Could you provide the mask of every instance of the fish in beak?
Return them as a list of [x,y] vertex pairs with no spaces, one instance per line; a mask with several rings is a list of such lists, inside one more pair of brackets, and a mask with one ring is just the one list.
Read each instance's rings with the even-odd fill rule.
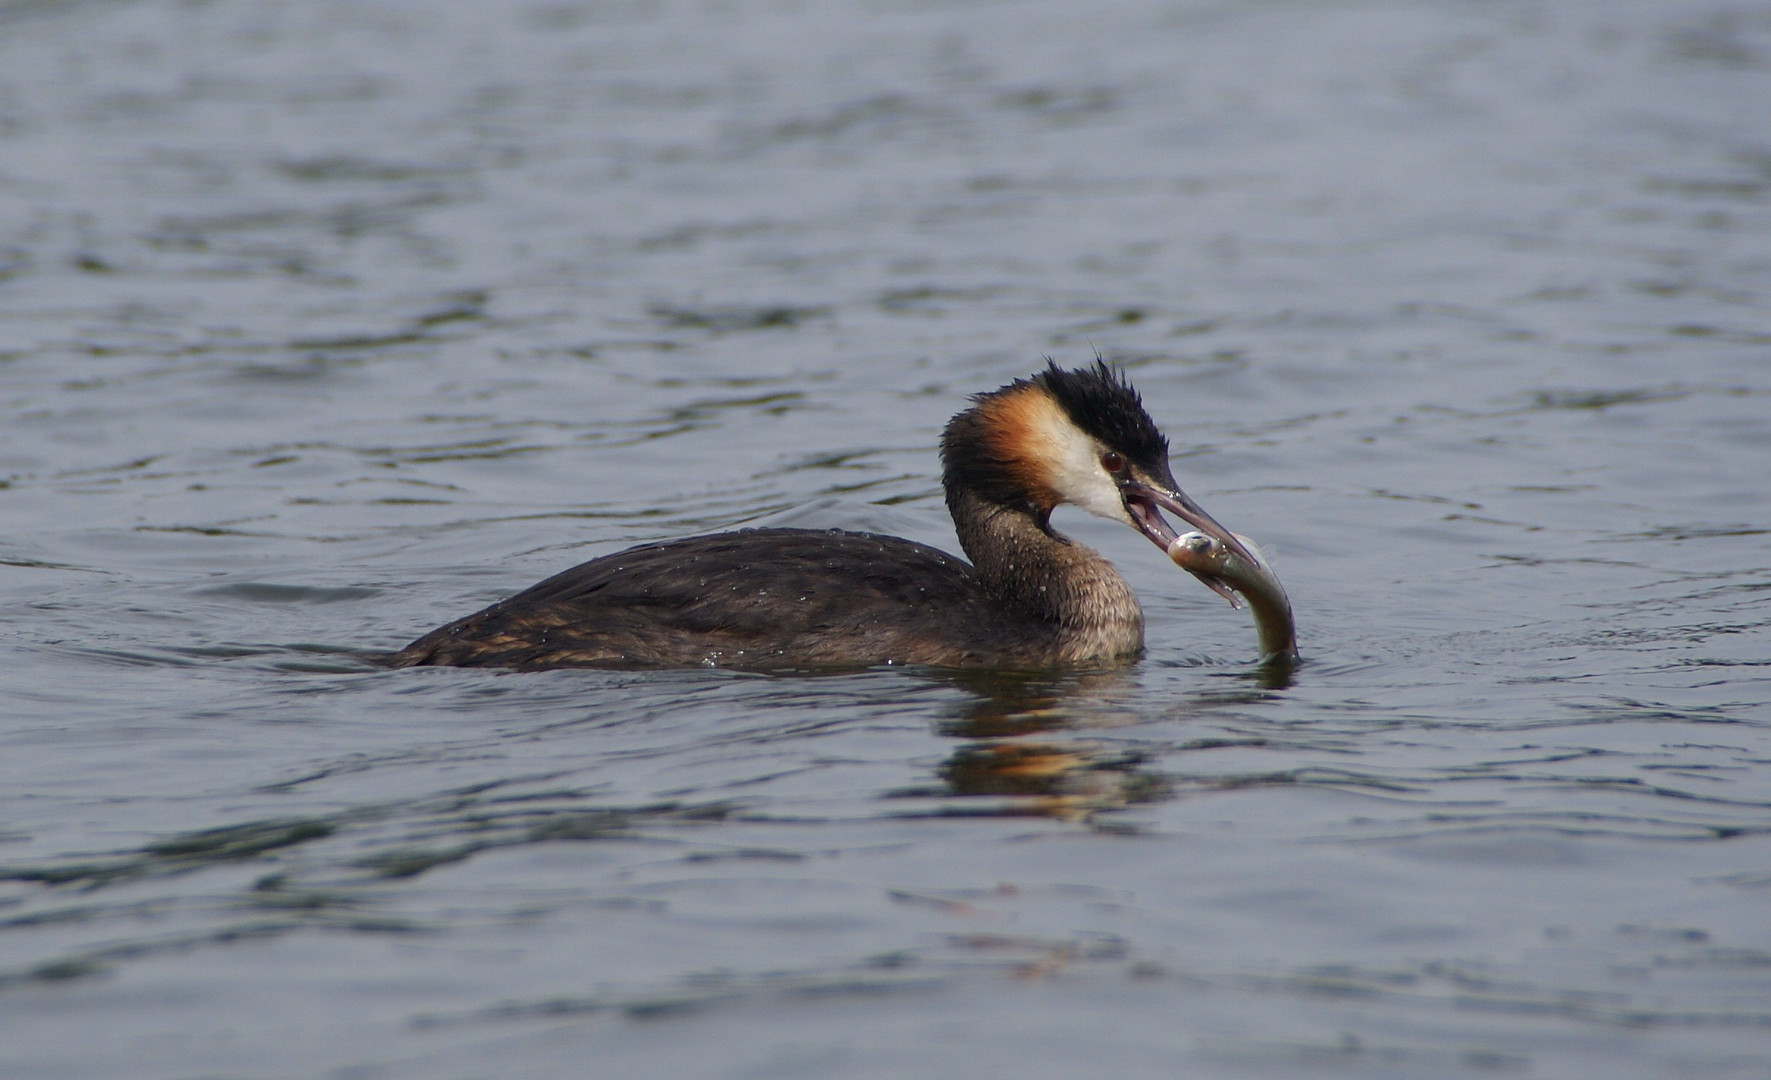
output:
[[[1238,608],[1247,603],[1255,619],[1262,656],[1292,658],[1297,655],[1295,631],[1289,600],[1281,583],[1254,544],[1224,528],[1178,488],[1129,479],[1121,484],[1121,494],[1127,511],[1136,527],[1183,569]],[[1181,536],[1161,514],[1165,508],[1197,530]]]

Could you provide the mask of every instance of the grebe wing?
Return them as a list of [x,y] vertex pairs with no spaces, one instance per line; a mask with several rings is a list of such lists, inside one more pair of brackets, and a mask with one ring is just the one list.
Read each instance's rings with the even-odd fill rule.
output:
[[998,618],[969,565],[937,549],[899,538],[861,533],[791,529],[757,529],[642,545],[570,568],[516,595],[437,630],[388,658],[392,664],[439,663],[520,667],[709,663],[767,666],[773,663],[872,663],[895,659],[934,662],[964,654],[963,632]]
[[774,624],[796,606],[853,608],[871,603],[906,607],[954,601],[978,588],[970,565],[937,549],[896,537],[835,530],[755,529],[646,544],[575,566],[507,599],[500,607],[554,605],[592,611],[627,608],[731,625],[731,620],[752,612]]

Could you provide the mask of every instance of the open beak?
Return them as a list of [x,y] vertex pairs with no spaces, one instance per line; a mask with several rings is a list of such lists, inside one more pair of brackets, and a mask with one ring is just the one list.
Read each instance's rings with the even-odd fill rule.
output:
[[[1136,527],[1166,552],[1172,561],[1239,609],[1246,599],[1255,622],[1264,663],[1291,664],[1298,656],[1291,605],[1284,589],[1268,563],[1238,536],[1229,532],[1177,488],[1128,479],[1119,485],[1124,504]],[[1198,530],[1182,540],[1159,512],[1166,508]]]
[[[1139,530],[1166,553],[1179,535],[1159,511],[1167,509],[1199,531],[1211,537],[1247,564],[1253,566],[1264,565],[1238,539],[1177,488],[1165,489],[1129,479],[1120,485],[1124,505]],[[1241,607],[1240,599],[1235,591],[1218,579],[1201,572],[1189,570],[1201,582],[1224,598],[1234,607]]]

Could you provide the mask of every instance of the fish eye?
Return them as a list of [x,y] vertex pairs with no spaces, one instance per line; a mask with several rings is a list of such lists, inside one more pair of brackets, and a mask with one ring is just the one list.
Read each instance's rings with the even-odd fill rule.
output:
[[1124,471],[1126,463],[1122,455],[1113,451],[1105,451],[1100,458],[1100,463],[1105,470],[1113,474],[1118,474]]

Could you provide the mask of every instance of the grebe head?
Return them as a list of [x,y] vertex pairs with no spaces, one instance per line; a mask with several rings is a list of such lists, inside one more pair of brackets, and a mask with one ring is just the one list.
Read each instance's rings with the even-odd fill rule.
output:
[[[1257,561],[1236,538],[1179,489],[1170,469],[1168,441],[1144,408],[1137,392],[1101,359],[1091,366],[1069,371],[1049,362],[1047,370],[974,397],[974,406],[952,419],[943,436],[941,449],[947,486],[971,491],[1001,509],[1027,513],[1046,529],[1051,511],[1060,503],[1071,503],[1091,513],[1130,525],[1166,552],[1179,535],[1160,512],[1168,510],[1251,564]],[[1194,575],[1228,599],[1232,594],[1210,576]]]

